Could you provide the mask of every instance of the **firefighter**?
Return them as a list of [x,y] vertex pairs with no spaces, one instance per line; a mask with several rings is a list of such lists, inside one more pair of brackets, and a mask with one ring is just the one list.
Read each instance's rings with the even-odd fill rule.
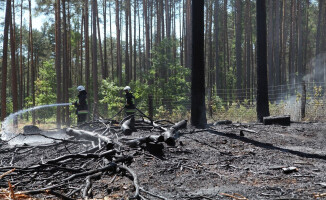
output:
[[128,86],[127,85],[124,89],[125,93],[126,104],[125,105],[125,111],[127,116],[131,115],[135,113],[135,108],[136,108],[134,103],[133,100],[134,98],[135,100],[135,98],[131,92],[130,93],[131,88]]
[[81,85],[77,87],[77,89],[79,92],[78,97],[78,101],[74,102],[73,104],[77,109],[76,108],[77,120],[77,124],[81,124],[85,122],[87,118],[88,111],[87,98],[87,93],[84,86]]

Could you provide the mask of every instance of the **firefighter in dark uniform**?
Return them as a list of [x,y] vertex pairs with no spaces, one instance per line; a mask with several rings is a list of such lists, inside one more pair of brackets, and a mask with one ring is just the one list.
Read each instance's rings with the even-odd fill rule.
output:
[[87,118],[88,111],[87,98],[87,93],[84,86],[78,86],[77,89],[79,92],[78,97],[78,101],[74,102],[73,104],[77,109],[76,108],[77,120],[77,124],[81,124],[85,122]]
[[135,113],[135,108],[136,108],[134,103],[133,100],[134,98],[135,100],[135,98],[131,92],[130,93],[131,88],[128,86],[127,85],[124,89],[125,93],[126,104],[125,105],[125,112],[127,116],[131,115]]

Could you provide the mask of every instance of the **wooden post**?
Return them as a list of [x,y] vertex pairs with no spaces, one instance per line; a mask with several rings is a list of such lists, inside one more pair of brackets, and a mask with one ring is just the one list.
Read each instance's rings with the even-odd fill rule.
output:
[[305,114],[306,106],[305,108],[306,104],[306,88],[305,81],[302,81],[302,89],[301,104],[301,119],[304,119],[305,118]]

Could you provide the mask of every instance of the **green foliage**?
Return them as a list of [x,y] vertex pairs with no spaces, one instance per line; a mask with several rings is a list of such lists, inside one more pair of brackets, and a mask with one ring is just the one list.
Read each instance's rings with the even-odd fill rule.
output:
[[117,111],[124,106],[124,99],[121,95],[123,88],[118,86],[113,82],[109,81],[109,79],[105,79],[107,80],[102,80],[102,83],[100,88],[100,92],[103,97],[100,101],[100,103],[106,103],[108,106],[109,115]]
[[146,96],[141,98],[147,98],[148,94],[153,94],[154,98],[154,115],[158,117],[167,113],[171,114],[172,113],[177,110],[181,112],[187,112],[187,106],[190,101],[190,82],[185,79],[190,76],[190,70],[182,66],[177,62],[173,58],[173,56],[167,53],[166,49],[170,49],[177,45],[177,41],[165,39],[160,44],[156,46],[152,53],[152,66],[145,78],[148,83],[152,83],[146,88],[147,92]]
[[[55,83],[55,78],[56,78],[53,60],[48,60],[50,61],[45,61],[40,67],[39,76],[35,82],[35,104],[36,106],[41,105],[45,105],[52,104],[56,102]],[[55,113],[55,108],[49,108],[42,110],[42,109],[38,111],[38,115],[42,118],[48,118],[52,117]],[[30,96],[26,98],[27,104],[30,108],[33,104],[33,101],[32,96]]]

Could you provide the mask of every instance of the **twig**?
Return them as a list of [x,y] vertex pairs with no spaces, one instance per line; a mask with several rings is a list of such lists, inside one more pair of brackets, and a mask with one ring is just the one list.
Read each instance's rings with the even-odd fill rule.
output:
[[165,200],[169,200],[167,198],[157,195],[145,190],[141,187],[139,189],[143,192],[152,196],[155,197]]
[[50,189],[51,190],[45,190],[45,193],[50,194],[51,194],[60,198],[60,199],[67,200],[73,200],[73,199],[67,196],[60,193],[54,191]]
[[[224,193],[219,193],[222,195],[227,196],[233,198],[237,200],[249,200],[247,198],[241,195],[236,193],[233,195],[228,194]],[[236,197],[237,196],[239,197]]]
[[14,171],[15,171],[15,168],[12,169],[4,173],[0,176],[0,180],[1,179],[5,176],[9,174]]
[[323,194],[314,194],[314,198],[323,197],[325,197],[326,195],[326,193],[321,193]]

